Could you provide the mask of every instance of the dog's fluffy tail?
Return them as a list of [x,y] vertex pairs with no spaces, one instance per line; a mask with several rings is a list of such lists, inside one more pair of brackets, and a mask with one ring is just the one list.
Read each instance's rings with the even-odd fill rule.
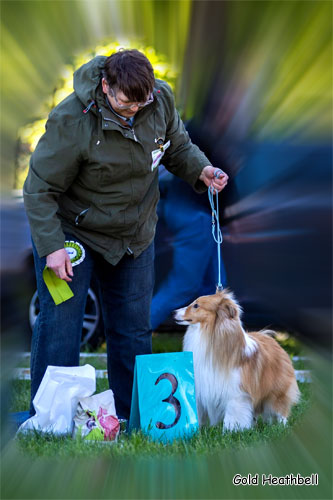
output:
[[258,334],[266,335],[274,338],[276,337],[276,332],[270,329],[263,329],[259,331],[258,330]]
[[288,396],[290,400],[292,405],[296,404],[299,402],[301,395],[300,391],[297,384],[296,380],[293,380],[288,390]]

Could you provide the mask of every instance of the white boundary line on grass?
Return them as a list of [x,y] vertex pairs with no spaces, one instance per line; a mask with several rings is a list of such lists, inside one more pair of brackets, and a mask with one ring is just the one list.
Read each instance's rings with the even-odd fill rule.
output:
[[[30,368],[16,368],[13,373],[13,377],[11,378],[18,380],[31,380],[30,373]],[[108,379],[108,371],[99,369],[98,371],[96,368],[96,378]]]
[[[80,353],[80,357],[83,358],[101,358],[106,359],[107,357],[107,353],[88,353],[82,352],[84,353]],[[310,361],[310,358],[302,356],[293,356],[292,361]],[[27,358],[30,357],[30,352],[23,352],[18,355],[23,358]]]
[[[80,353],[80,358],[101,358],[105,359],[107,358],[107,354],[105,353]],[[31,352],[23,352],[18,355],[23,358],[27,358],[30,357]]]
[[[24,380],[30,380],[30,368],[16,368],[13,373],[13,379]],[[296,380],[300,382],[312,382],[310,370],[295,370]],[[96,378],[108,379],[108,371],[106,370],[96,369]]]

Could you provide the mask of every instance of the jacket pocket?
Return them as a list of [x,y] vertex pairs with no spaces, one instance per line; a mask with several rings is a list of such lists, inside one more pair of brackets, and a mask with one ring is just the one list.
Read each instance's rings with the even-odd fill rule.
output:
[[71,197],[65,194],[58,198],[58,204],[59,208],[58,210],[58,214],[71,222],[76,224],[76,219],[80,214],[84,215],[84,212],[87,212],[89,210],[90,206],[89,202],[85,203]]
[[125,210],[104,211],[100,209],[93,205],[88,208],[83,210],[76,215],[75,220],[75,226],[85,229],[103,233],[106,234],[111,234],[116,233],[120,231],[124,228],[125,224]]
[[78,226],[82,220],[86,215],[90,208],[91,207],[87,208],[81,211],[75,218],[75,225],[77,225]]
[[79,228],[90,230],[106,234],[112,234],[124,228],[125,224],[125,211],[124,207],[115,205],[112,210],[107,207],[104,208],[98,207],[92,203],[90,205],[75,201],[67,196],[59,202],[59,215],[70,222],[72,224]]

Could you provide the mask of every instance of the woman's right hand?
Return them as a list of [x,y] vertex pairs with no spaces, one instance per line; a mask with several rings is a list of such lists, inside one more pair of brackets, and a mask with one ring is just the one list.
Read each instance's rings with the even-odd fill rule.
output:
[[57,277],[65,281],[70,282],[72,281],[73,273],[71,261],[67,252],[64,248],[55,251],[50,254],[46,257],[46,266],[50,269],[55,273]]

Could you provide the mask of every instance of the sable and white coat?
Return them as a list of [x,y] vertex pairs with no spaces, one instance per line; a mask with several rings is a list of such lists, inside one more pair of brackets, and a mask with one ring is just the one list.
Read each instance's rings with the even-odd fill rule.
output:
[[299,393],[292,364],[287,354],[270,335],[273,332],[267,331],[246,333],[242,326],[240,318],[241,310],[230,291],[222,291],[214,295],[201,297],[188,306],[175,312],[175,318],[178,323],[188,325],[183,344],[184,351],[193,351],[194,368],[198,416],[200,425],[208,423],[215,425],[222,421],[224,430],[233,430],[249,428],[253,425],[254,418],[261,414],[266,422],[275,418],[286,424],[292,405],[298,401]]

